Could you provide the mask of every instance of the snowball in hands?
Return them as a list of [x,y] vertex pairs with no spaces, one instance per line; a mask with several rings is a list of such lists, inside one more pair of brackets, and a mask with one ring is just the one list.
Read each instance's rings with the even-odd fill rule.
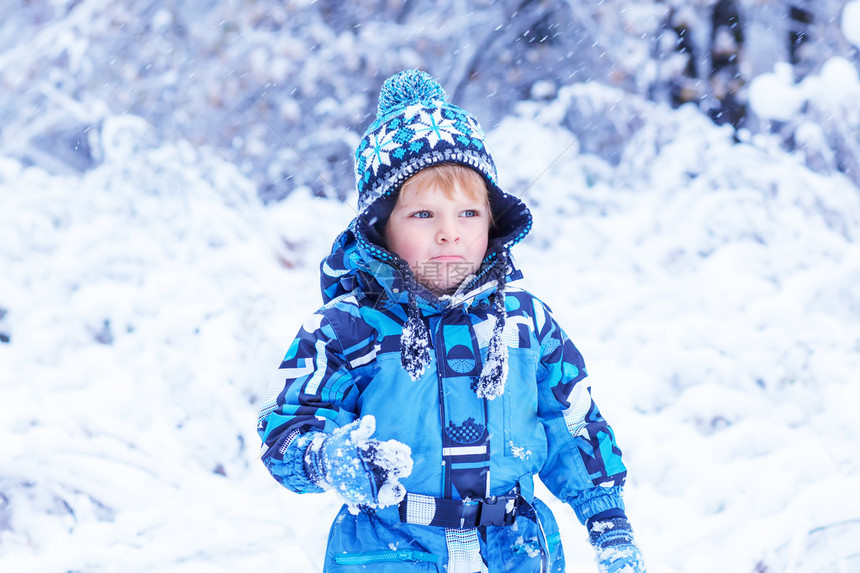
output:
[[384,507],[400,503],[407,492],[398,479],[410,476],[413,465],[410,447],[393,439],[383,442],[369,437],[375,432],[375,417],[365,416],[348,425],[336,430],[329,435],[323,434],[316,436],[305,453],[305,467],[309,478],[322,487],[335,490],[350,506]]

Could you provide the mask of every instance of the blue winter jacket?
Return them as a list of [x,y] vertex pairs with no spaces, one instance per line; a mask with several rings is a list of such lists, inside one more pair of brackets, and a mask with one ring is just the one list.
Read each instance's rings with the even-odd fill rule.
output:
[[[373,230],[358,217],[334,244],[331,254],[322,263],[322,289],[325,305],[306,320],[279,367],[285,383],[263,404],[258,427],[265,451],[263,462],[277,481],[297,493],[321,491],[304,473],[303,456],[312,432],[330,432],[363,416],[375,415],[378,440],[396,439],[411,447],[414,466],[410,476],[401,480],[408,492],[453,499],[481,498],[505,494],[517,488],[534,509],[534,515],[519,517],[513,527],[487,527],[481,538],[482,554],[491,571],[564,571],[564,562],[557,526],[547,507],[533,497],[533,476],[537,474],[552,493],[572,506],[581,522],[606,510],[623,509],[621,490],[626,472],[612,431],[593,401],[582,356],[557,323],[548,307],[534,296],[507,283],[521,275],[506,256],[511,245],[528,231],[531,221],[529,213],[503,212],[502,231],[492,240],[485,267],[504,261],[503,280],[490,280],[479,274],[466,293],[439,299],[410,285],[408,269],[372,240]],[[446,556],[445,535],[443,528],[401,523],[396,507],[350,513],[343,509],[332,527],[326,558],[326,571],[372,570],[377,571],[445,571]],[[508,348],[508,375],[501,396],[481,399],[472,388],[485,358],[497,312],[490,300],[503,287],[506,319],[502,337]],[[413,380],[401,366],[401,336],[407,317],[410,289],[431,339],[430,361],[420,378]]]

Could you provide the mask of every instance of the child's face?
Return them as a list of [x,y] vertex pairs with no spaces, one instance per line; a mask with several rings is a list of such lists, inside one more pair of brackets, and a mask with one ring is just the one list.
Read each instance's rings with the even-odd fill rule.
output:
[[449,198],[437,183],[416,183],[404,188],[399,195],[384,231],[384,236],[390,250],[397,254],[409,264],[417,280],[437,296],[455,289],[465,277],[477,271],[486,253],[490,222],[487,195],[474,197],[464,192],[461,184],[455,180]]

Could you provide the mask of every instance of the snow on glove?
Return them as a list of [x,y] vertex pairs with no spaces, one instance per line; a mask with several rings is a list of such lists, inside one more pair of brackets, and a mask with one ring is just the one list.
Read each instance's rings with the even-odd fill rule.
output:
[[333,489],[351,506],[383,507],[397,504],[404,498],[406,491],[398,479],[410,476],[413,465],[410,447],[393,439],[383,442],[369,437],[375,432],[375,417],[366,416],[329,434],[321,434],[313,439],[306,452],[304,460],[306,473],[311,480],[325,489]]
[[588,522],[588,526],[590,542],[596,549],[600,573],[647,573],[642,555],[634,541],[631,526],[626,517],[611,517],[604,519],[596,519]]

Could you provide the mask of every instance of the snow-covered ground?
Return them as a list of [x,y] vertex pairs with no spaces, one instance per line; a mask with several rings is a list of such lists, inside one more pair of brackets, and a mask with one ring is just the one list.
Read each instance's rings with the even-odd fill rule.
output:
[[[599,85],[571,85],[549,103],[524,105],[489,135],[505,187],[527,198],[537,221],[530,239],[514,251],[528,287],[546,301],[587,359],[597,401],[616,432],[631,473],[626,494],[628,510],[651,572],[860,572],[860,327],[860,190],[843,176],[814,174],[770,138],[742,134],[739,143],[691,107],[671,111]],[[82,175],[55,175],[0,157],[0,514],[0,572],[158,572],[319,571],[329,524],[339,504],[331,495],[293,495],[276,484],[257,460],[256,412],[259,400],[303,318],[319,305],[317,264],[354,213],[353,206],[296,192],[282,203],[262,206],[251,183],[231,165],[186,143],[157,141],[144,121],[126,115],[108,120],[97,137],[105,162]],[[562,120],[571,107],[631,126],[617,166],[584,153]],[[569,509],[555,502],[571,571],[596,571],[584,531]],[[858,99],[848,99],[847,112],[858,114]],[[761,91],[756,106],[777,91]]]

